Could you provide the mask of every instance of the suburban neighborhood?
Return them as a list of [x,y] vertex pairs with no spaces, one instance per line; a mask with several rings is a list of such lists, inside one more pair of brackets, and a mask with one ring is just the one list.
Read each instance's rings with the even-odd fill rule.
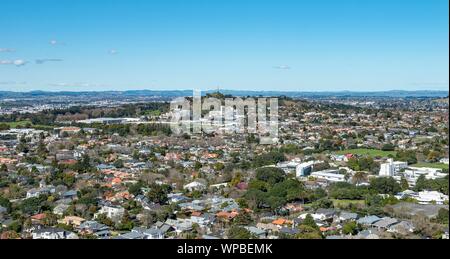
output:
[[[448,237],[448,99],[379,99],[363,102],[358,98],[326,99],[296,99],[285,97],[280,99],[279,123],[280,133],[274,145],[260,145],[256,134],[213,134],[175,135],[169,127],[171,113],[166,102],[117,104],[107,108],[100,106],[55,107],[44,111],[3,113],[0,124],[0,208],[1,238],[12,239],[289,239],[444,239]],[[213,93],[214,97],[225,98],[221,93]]]

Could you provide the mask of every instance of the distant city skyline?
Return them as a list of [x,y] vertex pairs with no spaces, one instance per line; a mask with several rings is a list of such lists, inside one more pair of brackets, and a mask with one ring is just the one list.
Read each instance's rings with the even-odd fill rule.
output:
[[270,91],[378,91],[401,90],[448,90],[449,84],[449,8],[447,0],[319,0],[315,1],[305,0],[237,0],[217,1],[195,0],[131,0],[127,1],[113,0],[39,0],[3,0],[0,22],[0,91],[90,91],[161,90],[216,89]]

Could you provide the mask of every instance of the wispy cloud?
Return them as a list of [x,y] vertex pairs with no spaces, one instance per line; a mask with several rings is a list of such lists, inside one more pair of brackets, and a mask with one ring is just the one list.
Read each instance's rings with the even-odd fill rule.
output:
[[0,48],[0,53],[3,52],[15,52],[15,50],[10,48]]
[[65,87],[84,88],[95,88],[104,87],[108,87],[107,85],[103,84],[92,83],[84,82],[78,82],[72,83],[64,82],[61,82],[57,83],[50,83],[49,86],[54,87]]
[[35,63],[41,65],[39,64],[43,64],[47,62],[61,62],[64,60],[60,59],[37,59],[36,58]]
[[282,70],[287,70],[291,69],[291,67],[286,65],[282,65],[280,66],[276,66],[273,68],[277,69]]
[[17,59],[15,60],[0,60],[0,65],[14,65],[18,67],[20,67],[25,65],[29,62],[21,59]]
[[112,49],[107,52],[111,55],[115,55],[119,53],[118,52],[116,49]]
[[61,45],[65,45],[65,43],[63,42],[61,42],[57,40],[53,39],[54,40],[50,40],[49,43],[49,44],[53,46]]
[[9,81],[0,81],[0,85],[23,85],[27,84],[27,82],[23,82]]

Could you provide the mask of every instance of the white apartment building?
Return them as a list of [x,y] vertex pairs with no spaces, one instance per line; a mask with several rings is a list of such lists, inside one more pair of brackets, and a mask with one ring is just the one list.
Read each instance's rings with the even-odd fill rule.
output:
[[323,161],[310,161],[302,163],[296,166],[296,177],[298,178],[303,177],[307,177],[311,175],[313,168],[315,164],[323,163]]
[[429,191],[415,192],[408,190],[403,192],[396,195],[395,197],[398,199],[402,199],[408,197],[412,198],[418,201],[419,204],[434,204],[441,205],[445,204],[445,202],[449,200],[449,196],[439,192],[435,191]]
[[397,180],[400,180],[401,178],[402,174],[408,182],[410,186],[414,186],[418,178],[422,175],[424,175],[426,179],[431,180],[442,178],[448,175],[444,173],[443,174],[441,169],[431,168],[408,167],[401,175],[397,175],[393,177]]
[[379,176],[382,177],[392,177],[399,173],[402,169],[406,169],[408,167],[408,163],[407,162],[397,161],[393,161],[393,159],[388,159],[387,163],[384,163],[380,165],[380,169]]
[[445,201],[447,201],[449,200],[449,196],[439,192],[435,191],[422,191],[424,192],[419,192],[415,199],[418,200],[419,204],[436,204],[441,205],[445,203]]
[[341,174],[340,175],[338,170],[325,170],[323,171],[314,172],[310,175],[313,177],[319,179],[325,180],[331,182],[346,182],[345,175]]

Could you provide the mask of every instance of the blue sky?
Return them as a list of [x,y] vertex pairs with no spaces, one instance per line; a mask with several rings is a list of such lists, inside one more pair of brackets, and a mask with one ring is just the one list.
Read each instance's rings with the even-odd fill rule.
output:
[[33,90],[70,91],[93,90],[163,89],[214,89],[218,87],[225,89],[310,91],[352,90],[356,91],[407,90],[448,90],[449,53],[448,0],[222,0],[2,0],[0,22],[0,90],[28,91]]

